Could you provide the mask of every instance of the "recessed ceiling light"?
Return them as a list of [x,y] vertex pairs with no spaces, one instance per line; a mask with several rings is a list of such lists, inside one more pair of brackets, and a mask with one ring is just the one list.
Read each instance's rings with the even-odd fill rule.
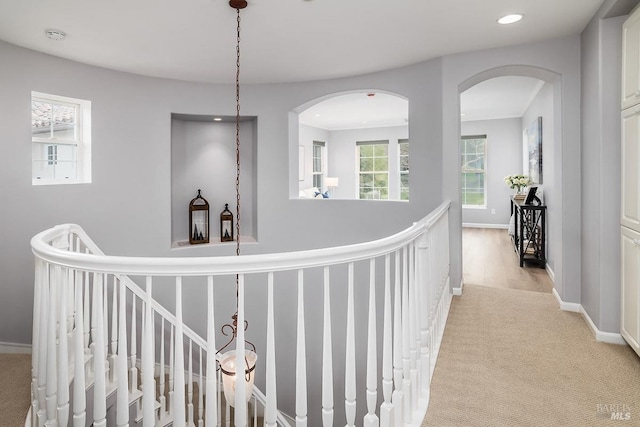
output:
[[501,18],[497,20],[498,23],[506,25],[507,24],[511,24],[519,21],[523,18],[523,14],[508,14],[510,15],[506,15]]
[[218,117],[216,117],[212,120],[217,121],[222,121],[222,118]]
[[64,31],[53,29],[48,29],[44,31],[46,35],[49,39],[57,41],[65,39],[66,35]]

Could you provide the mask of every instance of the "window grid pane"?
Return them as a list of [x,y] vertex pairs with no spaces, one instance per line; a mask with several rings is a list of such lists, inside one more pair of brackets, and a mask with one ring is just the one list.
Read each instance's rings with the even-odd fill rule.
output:
[[380,144],[359,144],[357,145],[359,152],[359,162],[360,166],[359,177],[359,199],[375,199],[384,200],[388,199],[389,194],[388,187],[388,143]]
[[462,138],[461,143],[461,196],[463,205],[472,206],[486,206],[485,170],[486,136],[480,136],[471,138]]
[[400,200],[409,200],[409,145],[408,140],[399,140],[399,161],[400,183]]

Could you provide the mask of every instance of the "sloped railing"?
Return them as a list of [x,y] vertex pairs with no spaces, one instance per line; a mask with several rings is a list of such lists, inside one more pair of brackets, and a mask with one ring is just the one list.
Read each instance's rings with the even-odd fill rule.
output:
[[[451,299],[449,288],[448,201],[407,229],[395,235],[372,242],[332,248],[277,254],[193,258],[107,257],[78,225],[61,225],[42,232],[31,240],[35,260],[31,418],[33,426],[135,426],[192,426],[289,426],[278,409],[276,397],[276,355],[283,351],[296,353],[295,382],[295,426],[311,423],[356,425],[356,401],[366,401],[361,426],[419,426],[428,407],[430,383]],[[238,325],[245,324],[245,280],[250,279],[266,288],[266,317],[262,334],[266,338],[264,379],[265,394],[256,388],[248,404],[243,375],[236,382],[235,411],[223,400],[216,363],[216,327],[214,282],[226,277],[237,277]],[[297,281],[296,345],[276,345],[274,287],[285,273],[294,273]],[[324,325],[317,346],[322,348],[322,413],[308,415],[307,363],[305,325],[308,321]],[[190,289],[200,289],[207,302],[206,338],[199,335],[183,321],[183,279],[188,280]],[[322,320],[305,317],[304,287],[316,285],[311,281],[305,284],[305,273],[320,268],[322,272]],[[342,335],[332,333],[331,281],[346,293],[346,321]],[[366,348],[356,348],[355,294],[368,294],[366,329]],[[170,280],[175,290],[175,311],[169,311],[154,299],[154,284]],[[334,379],[344,374],[344,420],[335,420]],[[332,345],[338,336],[345,341],[344,365],[333,360]],[[357,389],[357,363],[366,363],[366,388]],[[355,276],[356,264],[367,264],[368,277]],[[244,328],[238,328],[238,354],[243,354]],[[382,291],[383,312],[378,314],[376,292]],[[366,360],[356,360],[356,353],[366,353]],[[378,354],[382,354],[382,367],[378,367]]]

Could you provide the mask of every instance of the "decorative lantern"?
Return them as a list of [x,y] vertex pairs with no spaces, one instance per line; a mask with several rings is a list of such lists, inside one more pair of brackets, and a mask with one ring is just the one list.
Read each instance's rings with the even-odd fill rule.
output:
[[190,244],[194,244],[209,243],[209,204],[201,195],[201,191],[199,188],[198,191],[197,197],[191,200],[189,207],[189,228],[190,232],[189,239]]
[[[220,360],[220,367],[222,374],[223,388],[226,400],[229,405],[235,407],[236,366],[237,361],[236,350],[231,350],[221,355]],[[257,354],[253,350],[246,349],[243,362],[244,368],[244,374],[246,385],[246,400],[248,403],[253,393],[253,389],[255,374],[255,370],[257,358]]]
[[220,236],[221,242],[232,241],[234,240],[233,221],[233,215],[228,208],[228,204],[225,204],[225,208],[220,215]]

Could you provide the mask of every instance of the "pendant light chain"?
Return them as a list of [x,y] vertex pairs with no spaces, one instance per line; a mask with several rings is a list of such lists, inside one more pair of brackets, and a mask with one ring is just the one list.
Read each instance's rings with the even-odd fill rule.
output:
[[241,28],[240,24],[241,20],[240,15],[240,10],[238,7],[237,12],[237,35],[236,58],[236,255],[240,256],[240,140],[239,136],[240,130],[240,38]]

